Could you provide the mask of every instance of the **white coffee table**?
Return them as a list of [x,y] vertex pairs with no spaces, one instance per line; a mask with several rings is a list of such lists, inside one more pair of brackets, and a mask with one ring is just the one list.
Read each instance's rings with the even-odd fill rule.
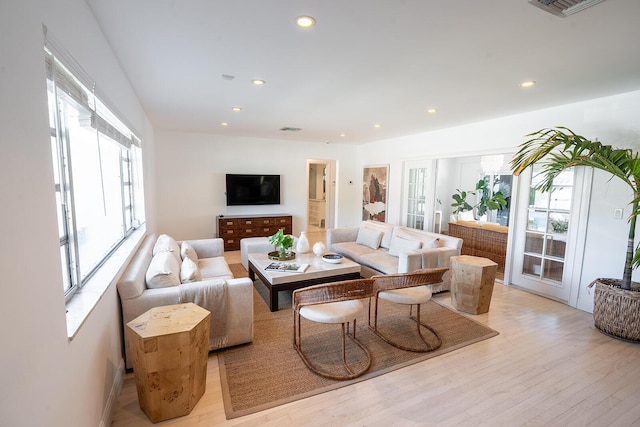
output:
[[312,285],[360,278],[361,265],[345,258],[338,264],[333,264],[323,261],[321,257],[316,256],[312,253],[304,254],[296,254],[295,260],[287,261],[299,264],[309,264],[308,269],[303,273],[281,272],[264,269],[273,262],[266,253],[251,253],[248,255],[249,275],[250,279],[255,281],[257,276],[269,290],[269,302],[271,311],[278,311],[278,291],[293,290]]

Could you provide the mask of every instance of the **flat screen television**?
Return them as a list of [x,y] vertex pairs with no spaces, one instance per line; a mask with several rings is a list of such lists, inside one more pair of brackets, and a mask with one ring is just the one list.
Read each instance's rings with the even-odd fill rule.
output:
[[280,175],[239,174],[226,174],[226,192],[227,206],[252,205],[257,205],[280,204]]

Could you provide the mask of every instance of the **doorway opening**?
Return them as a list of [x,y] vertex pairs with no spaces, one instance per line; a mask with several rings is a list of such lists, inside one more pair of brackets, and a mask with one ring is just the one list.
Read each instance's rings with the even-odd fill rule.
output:
[[324,232],[327,228],[331,228],[334,222],[333,211],[335,204],[335,186],[334,167],[335,161],[329,160],[307,160],[307,179],[308,183],[307,188],[308,195],[307,228],[307,232]]

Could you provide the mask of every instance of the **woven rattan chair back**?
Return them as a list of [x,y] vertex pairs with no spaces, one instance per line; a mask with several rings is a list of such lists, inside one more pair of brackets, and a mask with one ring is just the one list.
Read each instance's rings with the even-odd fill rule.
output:
[[[342,362],[346,374],[338,374],[321,370],[315,367],[304,352],[301,343],[302,336],[301,329],[301,319],[300,310],[304,307],[309,307],[320,304],[337,304],[341,302],[373,297],[373,279],[356,279],[352,280],[316,285],[294,290],[292,303],[294,321],[293,336],[293,345],[308,369],[320,376],[336,380],[346,380],[355,378],[365,373],[371,367],[371,356],[367,349],[356,337],[356,318],[353,319],[353,333],[349,334],[349,323],[341,323],[342,331]],[[363,351],[366,362],[360,364],[362,368],[354,369],[347,364],[346,350],[346,335]]]
[[[408,297],[410,308],[409,319],[416,323],[418,335],[424,346],[420,347],[412,347],[404,345],[389,337],[388,334],[383,334],[378,328],[378,311],[380,296],[380,292],[396,291],[408,288],[440,283],[444,274],[449,268],[433,268],[418,270],[408,273],[371,276],[374,282],[373,287],[374,298],[370,299],[368,314],[368,321],[370,329],[383,340],[391,345],[407,351],[418,352],[428,352],[433,351],[440,347],[442,343],[440,336],[432,327],[421,321],[421,304],[417,301],[414,302]],[[424,337],[421,326],[431,332],[435,338],[435,344],[430,342]],[[416,316],[412,317],[413,305],[416,305]],[[425,292],[430,298],[430,290],[425,290]],[[373,323],[372,320],[372,308],[373,310]]]

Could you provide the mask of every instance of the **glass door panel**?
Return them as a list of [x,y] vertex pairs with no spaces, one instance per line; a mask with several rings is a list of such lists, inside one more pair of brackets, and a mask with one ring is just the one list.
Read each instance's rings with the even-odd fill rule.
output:
[[413,168],[409,170],[407,189],[407,226],[411,228],[424,229],[425,221],[426,193],[427,168]]
[[567,259],[572,236],[578,235],[571,225],[580,219],[579,209],[583,195],[579,192],[573,191],[578,185],[581,189],[592,175],[585,175],[585,169],[565,171],[555,179],[549,192],[542,193],[535,188],[541,181],[542,166],[535,164],[533,168],[520,176],[518,202],[519,206],[515,228],[513,267],[511,283],[558,300],[568,301],[572,288],[571,271],[567,272],[567,263],[576,261]]

